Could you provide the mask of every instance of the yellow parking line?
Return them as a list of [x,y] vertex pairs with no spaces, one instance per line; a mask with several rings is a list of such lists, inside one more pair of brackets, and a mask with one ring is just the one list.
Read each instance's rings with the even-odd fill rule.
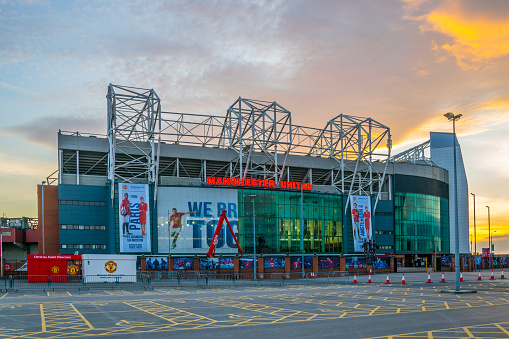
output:
[[428,331],[427,333],[428,335],[428,339],[433,339],[433,336],[432,331]]
[[46,332],[46,324],[45,317],[43,309],[43,304],[40,304],[41,323],[42,327],[42,332]]
[[69,294],[67,295],[72,296],[72,294],[68,291],[66,292]]
[[462,328],[468,336],[470,338],[475,338],[475,337],[470,331],[467,327],[464,327]]
[[374,314],[373,313],[377,311],[381,306],[377,306],[376,308],[371,311],[368,315],[370,316]]
[[10,292],[6,292],[1,298],[0,296],[0,299],[2,299]]
[[48,298],[50,295],[49,290],[47,293]]
[[87,325],[90,329],[94,329],[94,328],[86,318],[77,310],[73,304],[69,304],[73,309],[82,319]]
[[508,331],[504,328],[499,325],[500,324],[495,324],[495,326],[505,333],[505,334],[509,336],[509,331]]
[[450,309],[450,308],[447,302],[444,302],[444,304],[446,308],[446,309]]

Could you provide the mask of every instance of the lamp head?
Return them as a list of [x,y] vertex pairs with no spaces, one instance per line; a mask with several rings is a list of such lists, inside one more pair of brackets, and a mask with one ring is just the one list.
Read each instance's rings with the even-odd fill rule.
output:
[[445,117],[450,120],[454,118],[454,114],[450,112],[447,113],[443,115],[445,116]]

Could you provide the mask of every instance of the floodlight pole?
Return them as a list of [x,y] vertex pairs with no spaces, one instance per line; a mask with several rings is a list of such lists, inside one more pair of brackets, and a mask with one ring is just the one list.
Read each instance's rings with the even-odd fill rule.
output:
[[256,278],[257,261],[256,254],[256,240],[255,221],[255,205],[254,200],[257,196],[256,194],[252,194],[250,195],[249,195],[252,199],[253,220],[253,269],[254,275],[253,280],[257,279]]
[[491,236],[490,219],[490,207],[488,206],[486,206],[488,210],[488,224],[489,228],[488,232],[489,248],[489,268],[492,269],[491,258]]
[[444,115],[448,120],[453,122],[453,150],[454,172],[454,190],[455,202],[454,206],[455,212],[455,246],[454,250],[455,258],[455,291],[458,292],[460,291],[460,270],[459,247],[459,237],[458,214],[458,204],[457,181],[457,170],[456,147],[456,142],[455,121],[460,119],[461,114],[454,115],[453,113],[449,112]]

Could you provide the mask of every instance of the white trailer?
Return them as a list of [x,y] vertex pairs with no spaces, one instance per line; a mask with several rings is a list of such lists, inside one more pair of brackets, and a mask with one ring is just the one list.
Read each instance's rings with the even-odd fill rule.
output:
[[82,267],[83,277],[86,283],[95,282],[118,283],[118,282],[127,283],[136,283],[136,264],[137,256],[135,255],[95,254],[82,254]]

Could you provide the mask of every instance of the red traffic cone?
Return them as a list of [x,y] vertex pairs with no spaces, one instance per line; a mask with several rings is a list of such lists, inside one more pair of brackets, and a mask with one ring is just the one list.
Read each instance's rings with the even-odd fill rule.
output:
[[465,281],[463,279],[462,271],[460,271],[460,282],[461,282]]
[[354,279],[353,283],[357,283],[357,280],[356,273],[354,273]]
[[479,270],[478,279],[478,280],[482,280],[481,275],[481,270]]
[[389,275],[387,272],[386,283],[386,284],[390,284]]
[[372,283],[371,276],[371,268],[369,274],[368,279],[368,283]]
[[502,268],[501,275],[500,279],[505,279],[504,274],[504,272]]
[[494,280],[494,272],[492,268],[492,270],[490,280]]
[[404,273],[402,273],[402,283],[403,285],[406,284],[405,279]]
[[443,283],[445,283],[445,276],[444,272],[442,272],[442,276],[441,281]]
[[428,278],[427,283],[432,283],[431,279],[430,272],[428,272]]

